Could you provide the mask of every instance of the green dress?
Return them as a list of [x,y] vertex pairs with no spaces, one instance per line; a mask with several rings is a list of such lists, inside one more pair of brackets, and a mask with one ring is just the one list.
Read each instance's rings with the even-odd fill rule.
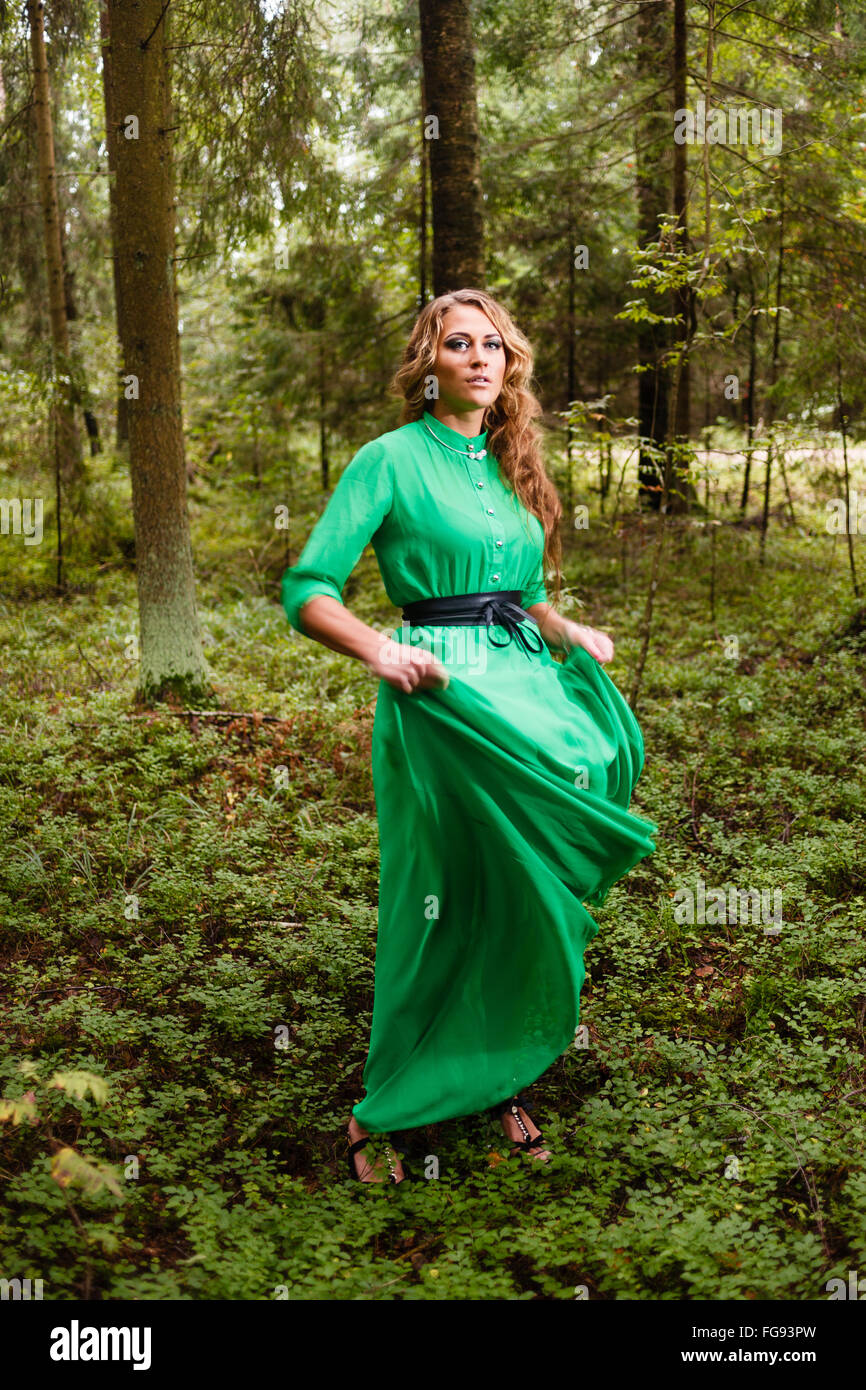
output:
[[[628,705],[599,662],[578,646],[557,662],[546,647],[530,653],[501,626],[410,627],[405,621],[393,634],[395,641],[420,643],[433,650],[450,675],[449,687],[403,692],[380,680],[372,735],[372,769],[379,830],[380,881],[372,1031],[364,1077],[365,1097],[353,1109],[358,1122],[374,1133],[402,1129],[483,1111],[531,1084],[575,1041],[586,946],[599,929],[584,905],[601,906],[610,886],[655,849],[656,824],[629,813],[629,801],[645,760],[642,733]],[[372,542],[388,597],[398,609],[415,600],[482,591],[520,590],[522,608],[545,600],[542,527],[501,478],[494,458],[470,458],[484,446],[486,432],[471,439],[425,415],[364,445],[345,468],[296,565],[282,576],[282,602],[291,626],[303,634],[301,607],[316,594],[337,598],[368,542]],[[520,629],[538,635],[537,626],[526,620]]]

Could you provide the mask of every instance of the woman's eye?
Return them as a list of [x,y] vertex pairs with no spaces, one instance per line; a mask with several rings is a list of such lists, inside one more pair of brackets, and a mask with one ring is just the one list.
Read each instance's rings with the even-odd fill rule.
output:
[[[467,339],[454,339],[448,341],[446,345],[450,348],[458,349],[470,345]],[[484,346],[493,349],[498,349],[503,345],[497,340],[490,340]]]

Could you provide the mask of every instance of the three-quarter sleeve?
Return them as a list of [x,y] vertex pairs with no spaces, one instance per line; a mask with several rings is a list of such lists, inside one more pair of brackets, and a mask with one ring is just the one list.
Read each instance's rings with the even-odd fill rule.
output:
[[376,439],[363,446],[345,468],[322,514],[315,525],[296,564],[285,571],[281,583],[282,604],[291,626],[304,636],[308,635],[301,624],[300,611],[307,601],[316,595],[327,595],[342,603],[342,589],[365,549],[391,508],[393,493],[393,464],[385,447]]

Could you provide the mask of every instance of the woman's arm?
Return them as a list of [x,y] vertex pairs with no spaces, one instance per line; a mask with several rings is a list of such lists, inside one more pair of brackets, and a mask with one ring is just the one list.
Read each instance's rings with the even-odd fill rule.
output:
[[424,648],[395,642],[363,622],[346,609],[342,603],[330,596],[319,594],[305,601],[300,609],[304,633],[334,651],[360,659],[375,676],[408,693],[415,689],[448,686],[448,674],[431,652]]
[[567,652],[576,645],[584,648],[601,663],[610,662],[614,653],[613,643],[606,633],[578,624],[560,614],[548,603],[536,603],[525,609],[537,622],[543,639],[550,650]]
[[332,495],[308,539],[297,564],[287,569],[282,577],[281,596],[286,615],[295,630],[334,651],[362,660],[374,675],[405,692],[448,684],[447,673],[429,650],[395,642],[353,616],[344,606],[341,595],[346,582],[365,548],[387,517],[393,501],[393,460],[380,439],[365,444],[345,468]]

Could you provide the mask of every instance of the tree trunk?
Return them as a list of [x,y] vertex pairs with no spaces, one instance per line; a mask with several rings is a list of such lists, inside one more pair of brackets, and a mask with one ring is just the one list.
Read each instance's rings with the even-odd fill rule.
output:
[[[673,314],[679,317],[680,322],[671,326],[671,346],[678,341],[685,341],[684,357],[680,369],[673,437],[679,445],[679,469],[683,469],[692,452],[683,455],[682,450],[690,438],[691,403],[689,346],[696,327],[694,292],[690,286],[684,286],[673,294]],[[674,0],[673,89],[674,111],[684,109],[686,105],[687,50],[687,28],[685,0]],[[687,223],[688,196],[687,189],[687,144],[673,142],[673,212],[681,232],[676,239],[678,249],[685,252],[691,249]],[[686,511],[695,495],[694,484],[688,475],[674,476],[670,457],[667,464],[669,471],[670,513]]]
[[848,551],[854,596],[859,599],[860,594],[853,543],[853,530],[851,520],[851,495],[847,440],[848,436],[847,426],[848,418],[844,403],[841,360],[838,343],[838,308],[834,313],[837,402],[839,411],[843,453],[845,506],[844,511]]
[[330,487],[330,466],[328,444],[326,412],[327,404],[327,376],[324,343],[324,307],[319,335],[318,360],[318,401],[321,487],[323,492],[327,493]]
[[[112,242],[116,245],[116,217],[117,128],[111,105],[111,52],[109,38],[109,18],[106,0],[100,0],[100,35],[101,45],[108,171],[109,207],[109,222],[111,230]],[[117,258],[113,257],[112,265],[114,288],[117,345],[117,373],[118,381],[115,414],[115,439],[118,447],[128,440],[127,402],[122,379],[123,373],[120,345],[124,340],[121,326],[122,312],[121,290]]]
[[[780,208],[778,250],[775,295],[775,314],[769,387],[775,386],[779,375],[781,304],[785,229],[784,186],[783,180],[780,184]],[[771,393],[767,398],[766,425],[768,438],[765,469],[764,492],[759,551],[759,561],[763,566],[765,562],[766,538],[768,528],[773,449],[772,438],[772,428],[775,412],[775,401]]]
[[750,263],[748,269],[750,285],[750,315],[748,391],[746,404],[747,432],[747,442],[743,488],[740,503],[740,511],[744,514],[747,506],[749,493],[755,416],[754,411],[754,398],[756,386],[757,351],[757,319],[754,280]]
[[484,227],[474,55],[469,0],[419,0],[421,44],[426,103],[425,123],[429,149],[433,235],[433,285],[434,297],[459,288],[485,288]]
[[74,413],[74,392],[65,299],[60,215],[58,205],[50,91],[43,24],[44,4],[39,0],[28,0],[27,6],[34,77],[34,105],[37,133],[39,178],[46,256],[54,383],[52,406],[53,433],[56,464],[62,488],[68,490],[73,511],[80,509],[84,476],[81,444]]
[[169,11],[162,0],[108,0],[111,86],[109,111],[117,138],[116,211],[114,252],[120,286],[122,350],[128,394],[129,442],[141,638],[139,696],[150,702],[171,693],[191,702],[209,693],[198,625],[186,493],[180,381],[180,357],[176,301],[174,181],[171,136],[172,121],[168,37]]
[[[687,220],[688,201],[687,194],[687,144],[673,143],[673,210],[677,227],[682,229],[677,239],[677,246],[684,251],[690,248]],[[674,0],[673,90],[674,110],[680,110],[686,107],[686,86],[687,64],[685,0]],[[683,362],[680,378],[675,437],[688,437],[690,418],[690,373],[688,359]],[[673,325],[672,337],[681,339],[688,334],[693,310],[691,289],[686,286],[675,292],[673,312],[681,317],[681,326]]]
[[[79,352],[70,347],[70,359],[74,366],[72,394],[73,405],[82,410],[87,436],[90,442],[90,452],[93,457],[101,452],[101,447],[98,421],[90,407],[92,398],[86,383],[86,376]],[[69,269],[66,253],[66,243],[62,227],[60,240],[64,282],[64,302],[67,325],[76,321],[79,317],[74,288],[74,271]]]
[[426,101],[423,70],[421,77],[421,112],[419,214],[419,277],[418,310],[422,309],[428,297],[427,280],[428,248],[428,144],[425,133]]
[[[569,217],[568,242],[568,260],[569,270],[568,293],[567,328],[568,339],[566,359],[568,408],[570,411],[576,395],[576,377],[575,342],[576,320],[576,288],[575,245],[577,234],[577,221],[573,205]],[[574,479],[573,474],[574,430],[570,417],[566,427],[567,493],[567,508],[570,526],[574,515]]]
[[[636,122],[635,159],[638,224],[638,245],[642,247],[659,238],[659,218],[669,210],[670,160],[670,115],[663,97],[655,96]],[[668,330],[665,324],[640,323],[637,334],[639,363],[652,369],[638,373],[638,412],[640,437],[663,451],[667,438],[668,414],[668,371],[660,361],[668,346]],[[639,77],[665,70],[669,40],[668,7],[664,0],[642,6],[636,17],[637,42],[635,56],[635,72]],[[660,505],[663,474],[662,464],[642,447],[638,463],[639,495],[657,511]],[[669,313],[668,302],[646,290],[647,303],[653,312]]]

